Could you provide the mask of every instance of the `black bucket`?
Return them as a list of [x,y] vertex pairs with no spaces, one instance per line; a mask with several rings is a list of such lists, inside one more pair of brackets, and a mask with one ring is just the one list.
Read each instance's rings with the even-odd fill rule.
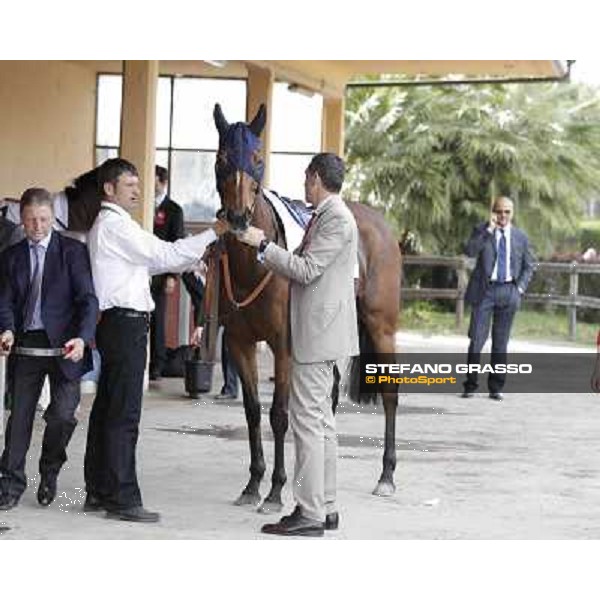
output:
[[212,385],[212,380],[214,363],[201,360],[199,357],[199,353],[197,349],[190,359],[185,361],[185,392],[195,399],[199,397],[199,394],[210,392]]

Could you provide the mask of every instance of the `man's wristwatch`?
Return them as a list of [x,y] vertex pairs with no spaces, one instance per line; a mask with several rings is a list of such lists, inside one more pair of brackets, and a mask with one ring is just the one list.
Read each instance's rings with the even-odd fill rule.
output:
[[266,238],[264,238],[260,243],[258,247],[258,250],[259,254],[263,254],[270,243],[270,240]]

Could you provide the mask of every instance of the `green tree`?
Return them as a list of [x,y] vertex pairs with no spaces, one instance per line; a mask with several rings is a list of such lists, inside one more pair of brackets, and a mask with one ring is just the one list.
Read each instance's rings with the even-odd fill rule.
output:
[[347,153],[349,168],[348,187],[364,200],[383,209],[400,234],[407,228],[416,233],[427,251],[458,254],[472,227],[489,216],[490,198],[499,194],[509,195],[516,204],[516,222],[528,231],[540,256],[550,252],[554,241],[574,231],[581,214],[583,201],[597,196],[600,189],[600,98],[597,90],[581,85],[558,83],[554,84],[516,84],[475,86],[350,89],[347,99]]

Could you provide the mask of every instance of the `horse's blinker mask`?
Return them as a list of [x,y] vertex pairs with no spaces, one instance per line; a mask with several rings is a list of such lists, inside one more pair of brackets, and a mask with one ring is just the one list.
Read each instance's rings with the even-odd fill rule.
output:
[[215,168],[217,189],[221,198],[222,208],[219,213],[225,216],[234,231],[244,231],[250,223],[264,173],[264,163],[260,153],[262,144],[259,137],[266,123],[266,109],[263,104],[250,124],[239,122],[230,125],[225,118],[220,105],[216,103],[214,111],[214,120],[219,133],[219,148]]

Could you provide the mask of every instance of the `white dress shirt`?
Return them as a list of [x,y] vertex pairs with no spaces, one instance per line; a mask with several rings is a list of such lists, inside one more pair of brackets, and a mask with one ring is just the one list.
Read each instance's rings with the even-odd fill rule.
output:
[[167,272],[179,272],[191,269],[197,265],[208,245],[218,238],[213,229],[172,243],[163,241],[141,227],[126,210],[111,202],[102,202],[102,208],[88,236],[88,243],[95,289],[101,311],[116,307],[150,312],[155,308],[151,295],[149,281],[151,275]]

